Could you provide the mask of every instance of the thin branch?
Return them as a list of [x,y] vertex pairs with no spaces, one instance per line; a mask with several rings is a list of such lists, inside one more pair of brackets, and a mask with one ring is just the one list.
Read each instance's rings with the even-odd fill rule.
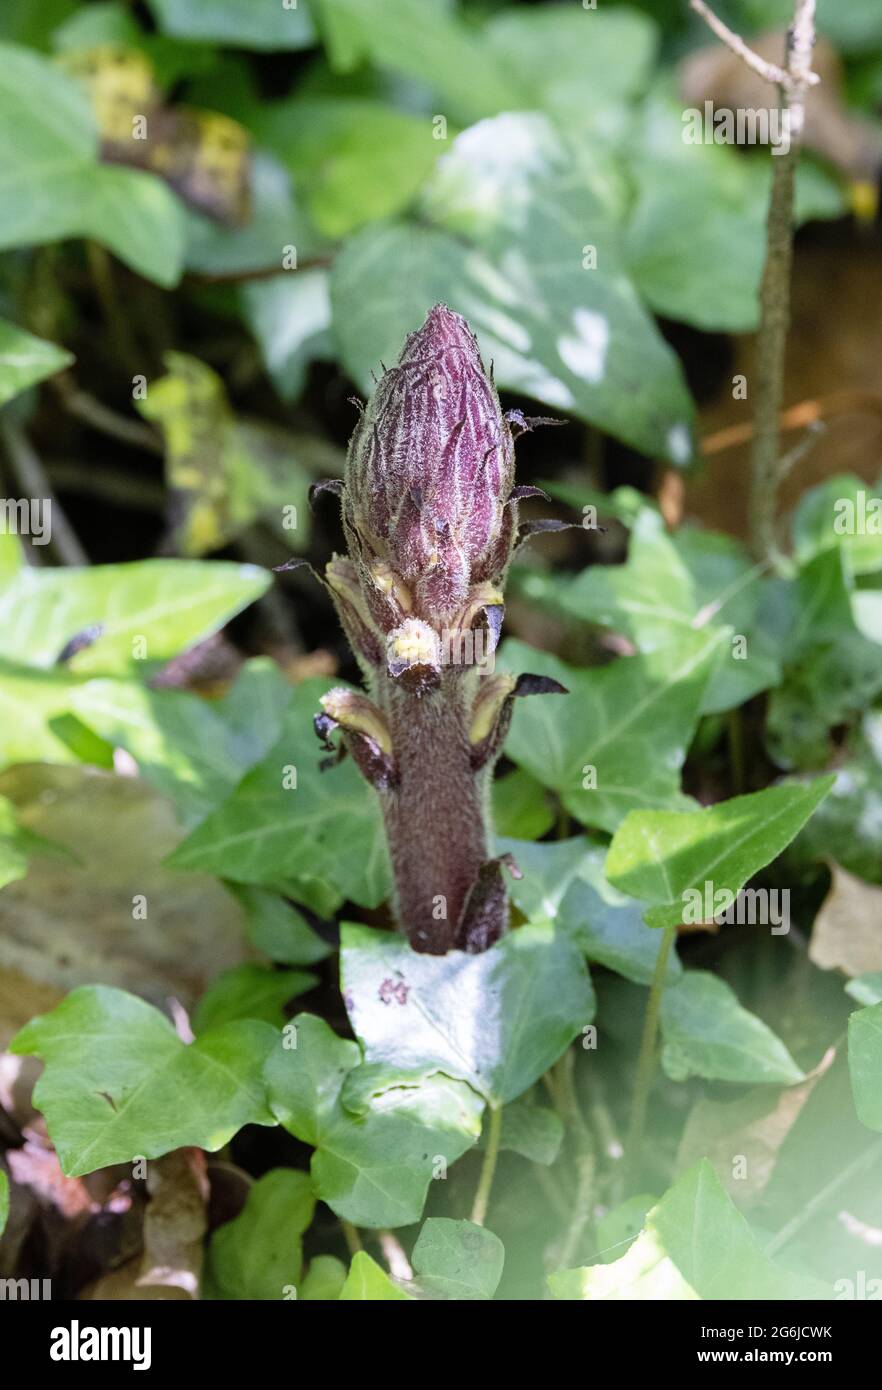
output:
[[347,1220],[340,1218],[340,1226],[351,1257],[363,1250],[363,1246],[359,1232],[356,1226]]
[[88,566],[89,559],[75,531],[53,493],[48,477],[36,452],[21,427],[10,418],[6,417],[0,420],[0,431],[12,469],[25,497],[41,499],[51,505],[50,544],[63,565]]
[[[811,68],[814,39],[815,0],[795,0],[793,21],[788,29],[784,69],[774,71],[774,78],[780,89],[787,143],[778,143],[773,160],[772,186],[767,221],[766,254],[760,295],[761,313],[755,360],[756,385],[751,470],[750,519],[751,542],[757,559],[777,561],[776,520],[778,486],[781,480],[780,419],[783,396],[786,343],[790,325],[790,293],[793,244],[795,175],[801,147],[806,91],[819,80]],[[770,79],[767,65],[736,35],[726,28],[701,0],[690,0],[691,6],[732,51],[736,52],[750,69]]]
[[[785,69],[764,59],[750,48],[746,42],[719,19],[703,0],[690,0],[691,9],[702,18],[715,35],[751,69],[767,82],[788,89],[793,81],[791,74]],[[810,73],[806,80],[810,86],[820,80],[816,74]]]
[[64,373],[52,379],[52,384],[60,397],[64,407],[69,413],[97,431],[134,447],[162,456],[164,452],[163,442],[151,427],[134,420],[130,420],[107,407],[96,398],[74,386],[70,378]]
[[104,466],[90,469],[82,460],[64,459],[46,459],[45,468],[52,484],[64,492],[87,495],[124,508],[152,513],[161,513],[165,507],[166,493],[162,484],[149,478],[136,476]]

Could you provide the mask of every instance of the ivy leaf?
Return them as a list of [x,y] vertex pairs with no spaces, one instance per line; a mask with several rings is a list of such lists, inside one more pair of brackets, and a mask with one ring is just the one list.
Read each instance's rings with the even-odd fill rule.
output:
[[[639,984],[651,983],[661,940],[643,920],[644,905],[613,888],[607,881],[603,871],[605,851],[598,847],[592,847],[581,863],[577,874],[566,889],[556,919],[559,927],[568,933],[591,962],[596,962]],[[670,950],[665,975],[668,981],[676,980],[683,971],[675,950]]]
[[353,1257],[348,1275],[339,1294],[339,1301],[413,1301],[413,1296],[399,1287],[373,1259],[370,1255],[363,1251],[358,1251]]
[[[629,272],[656,313],[710,331],[753,332],[759,315],[759,288],[765,250],[765,224],[771,176],[770,160],[743,160],[738,151],[719,144],[688,143],[682,101],[664,77],[651,92],[630,132],[626,154],[636,191],[625,231],[623,249]],[[808,161],[797,172],[796,223],[811,217],[837,217],[844,209],[836,181]],[[690,246],[688,265],[678,251],[686,237]]]
[[[427,304],[442,300],[467,317],[478,337],[485,360],[493,360],[496,382],[569,414],[574,413],[640,449],[685,465],[692,456],[692,406],[678,363],[645,310],[619,259],[619,232],[610,215],[605,189],[573,175],[572,152],[547,118],[536,113],[511,112],[463,131],[439,162],[423,194],[421,226],[399,222],[366,228],[351,240],[334,264],[331,285],[334,325],[345,366],[367,391],[381,360],[393,361],[405,332],[421,321]],[[596,251],[596,268],[584,269],[582,260]],[[589,227],[593,251],[585,248]]]
[[313,931],[305,917],[281,896],[261,889],[239,885],[229,885],[231,891],[246,913],[246,923],[249,940],[254,947],[275,961],[286,965],[307,966],[314,964],[331,954],[332,948]]
[[554,842],[538,843],[501,836],[496,836],[496,850],[498,854],[511,853],[523,877],[509,882],[509,897],[529,921],[554,920],[569,886],[592,851],[587,838],[579,837]]
[[[556,1112],[544,1106],[533,1103],[528,1099],[522,1099],[505,1106],[503,1111],[500,1142],[500,1149],[517,1153],[533,1162],[549,1166],[557,1160],[564,1137],[564,1126]],[[482,1132],[481,1147],[485,1147],[485,1137]]]
[[691,901],[703,902],[707,884],[711,884],[714,894],[726,891],[735,895],[753,875],[775,858],[795,836],[830,789],[833,779],[828,776],[805,783],[791,782],[690,812],[632,811],[615,834],[606,861],[606,875],[613,886],[652,905],[644,914],[650,927],[673,927],[684,920],[684,914]]
[[240,297],[244,319],[258,343],[264,363],[281,399],[287,403],[297,399],[303,388],[309,363],[316,359],[334,360],[334,350],[330,336],[331,312],[328,273],[322,268],[298,270],[296,274],[287,273],[241,286]]
[[313,987],[317,981],[315,976],[307,972],[291,970],[278,971],[258,963],[246,963],[225,971],[212,982],[200,1000],[192,1020],[193,1031],[198,1036],[238,1019],[258,1019],[280,1029],[285,1021],[284,1004]]
[[161,31],[176,38],[190,40],[203,40],[238,48],[273,51],[291,51],[309,47],[316,41],[314,28],[306,5],[254,5],[253,0],[148,0]]
[[412,1265],[422,1288],[435,1298],[468,1301],[492,1299],[502,1274],[505,1256],[503,1244],[495,1234],[469,1221],[444,1218],[430,1218],[425,1221],[412,1251]]
[[5,320],[0,320],[0,407],[30,387],[62,370],[73,362],[73,355],[55,344],[36,337]]
[[872,518],[867,510],[880,491],[854,475],[838,475],[803,493],[795,511],[792,525],[795,556],[802,566],[821,552],[835,546],[841,548],[849,575],[871,574],[882,568],[882,526],[877,520],[875,533],[868,527],[857,524],[864,511],[868,524]]
[[644,1230],[621,1260],[565,1271],[549,1276],[549,1284],[556,1299],[587,1300],[681,1301],[698,1299],[763,1300],[793,1300],[831,1298],[832,1290],[815,1280],[794,1274],[766,1258],[759,1241],[722,1186],[709,1162],[705,1159],[686,1172],[648,1213]]
[[492,823],[500,837],[516,837],[520,842],[538,840],[551,829],[556,821],[550,798],[540,783],[526,772],[518,768],[495,779],[491,786],[492,812]]
[[882,971],[873,971],[848,981],[844,990],[859,1003],[863,1005],[874,1005],[882,1003]]
[[[692,805],[680,792],[680,770],[699,717],[703,696],[725,640],[723,631],[686,634],[680,643],[661,652],[618,659],[606,667],[576,671],[554,657],[509,640],[499,656],[505,668],[530,671],[557,679],[570,693],[554,700],[517,700],[505,753],[561,797],[567,810],[585,824],[613,831],[634,807]],[[585,789],[586,778],[592,778],[596,786]]]
[[848,1059],[852,1090],[859,1120],[870,1129],[882,1132],[882,1003],[876,1003],[851,1013],[848,1025]]
[[494,1107],[517,1098],[552,1065],[594,1015],[594,997],[581,954],[566,936],[545,925],[518,928],[479,955],[453,951],[442,957],[416,953],[399,937],[346,923],[341,930],[341,982],[351,1023],[364,1048],[366,1062],[416,1073],[431,1067],[466,1081]]
[[308,1269],[299,1286],[298,1301],[334,1301],[338,1300],[347,1278],[346,1266],[334,1256],[318,1255],[311,1260]]
[[[298,279],[303,271],[288,269],[286,254],[295,249],[299,261],[322,253],[326,248],[308,218],[300,200],[296,197],[288,170],[268,152],[258,149],[250,160],[251,218],[245,226],[225,226],[195,212],[186,214],[186,268],[211,277],[225,278],[266,271],[268,267],[278,266],[281,278]],[[272,284],[277,289],[280,280],[273,276]]]
[[[73,672],[111,675],[131,673],[142,657],[141,669],[152,670],[219,628],[234,615],[266,591],[271,577],[256,566],[219,561],[204,562],[168,559],[59,570],[26,568],[17,572],[0,594],[0,654],[17,660],[26,651],[30,664],[50,668],[71,640],[93,630],[96,637],[77,651],[68,664]],[[135,638],[144,646],[139,656]]]
[[396,215],[412,202],[443,148],[433,134],[432,120],[427,116],[417,116],[378,102],[354,98],[336,99],[299,96],[263,107],[255,124],[255,135],[289,165],[306,197],[308,209],[319,231],[331,237],[343,237],[365,223]]
[[555,108],[555,93],[577,86],[583,100],[606,105],[617,98],[634,97],[645,84],[655,55],[658,37],[657,27],[646,14],[623,9],[605,13],[553,2],[538,9],[505,8],[490,20],[484,31],[490,45],[523,94],[522,105]]
[[286,1028],[285,1039],[270,1054],[265,1073],[270,1107],[284,1128],[316,1149],[310,1165],[315,1192],[341,1218],[370,1227],[406,1225],[420,1220],[429,1183],[478,1140],[482,1102],[468,1086],[441,1075],[419,1077],[389,1074],[384,1089],[364,1101],[356,1115],[344,1107],[341,1096],[345,1080],[362,1061],[359,1046],[336,1036],[323,1020],[302,1013]]
[[[106,679],[96,679],[83,682],[68,682],[67,707],[112,747],[124,748],[136,761],[140,774],[173,801],[184,824],[193,825],[228,794],[244,770],[237,756],[236,738],[223,719],[216,704],[184,691],[152,690],[134,682]],[[3,698],[7,684],[0,673],[0,702]]]
[[314,17],[322,35],[332,70],[348,74],[366,59],[379,68],[405,74],[425,84],[444,97],[451,109],[465,120],[474,120],[518,105],[518,89],[487,45],[458,19],[443,0],[312,0]]
[[173,192],[159,179],[149,173],[98,163],[98,135],[88,98],[76,82],[48,61],[25,49],[2,43],[0,59],[0,249],[24,245],[41,245],[71,237],[90,237],[102,243],[136,271],[168,289],[179,282],[184,246],[183,214]]
[[736,647],[734,640],[714,672],[702,704],[702,713],[717,713],[741,704],[781,678],[776,644],[757,622],[762,591],[758,566],[753,566],[742,546],[725,536],[686,528],[670,536],[656,510],[643,506],[632,522],[627,563],[620,565],[591,565],[574,579],[542,575],[528,577],[524,584],[526,596],[553,603],[569,616],[602,625],[629,637],[640,652],[659,650],[695,630],[718,631],[723,625],[744,641]]
[[834,782],[829,795],[820,805],[793,845],[792,853],[795,860],[819,862],[831,858],[853,874],[872,882],[882,882],[882,714],[870,712],[866,714],[847,740],[838,759]]
[[758,1018],[740,1005],[734,993],[724,981],[709,972],[690,970],[676,983],[665,989],[661,1003],[662,1063],[665,1071],[674,1081],[683,1081],[693,1076],[746,1084],[764,1083],[794,1085],[806,1078],[779,1038]]
[[163,359],[167,374],[152,382],[148,394],[138,403],[140,412],[160,428],[166,444],[165,477],[173,496],[177,524],[174,531],[175,549],[186,556],[199,556],[220,548],[264,515],[280,531],[286,522],[301,548],[307,543],[309,531],[308,476],[297,463],[298,437],[270,425],[235,419],[222,380],[208,365],[187,354],[169,351]]
[[123,990],[102,986],[84,986],[73,991],[51,1012],[33,1019],[16,1035],[10,1047],[16,1054],[35,1054],[46,1066],[34,1092],[34,1102],[43,1113],[63,1170],[69,1176],[78,1176],[115,1163],[130,1163],[135,1155],[153,1158],[187,1145],[217,1151],[246,1123],[273,1125],[262,1082],[262,1068],[279,1035],[269,1025],[252,1020],[232,1022],[207,1033],[188,1046],[178,1038],[171,1024],[158,1010]]
[[308,1174],[285,1168],[271,1170],[251,1185],[244,1209],[231,1221],[227,1222],[213,1233],[209,1249],[210,1273],[219,1297],[230,1300],[281,1300],[300,1283],[302,1263],[302,1236],[311,1224],[316,1201]]
[[316,679],[303,682],[293,694],[278,742],[259,764],[250,770],[229,797],[218,806],[175,851],[168,862],[177,868],[215,873],[234,882],[274,888],[291,887],[291,896],[298,897],[297,882],[304,878],[331,883],[340,895],[365,906],[377,906],[389,893],[390,875],[379,807],[375,796],[350,761],[321,772],[321,755],[311,721],[328,682]]

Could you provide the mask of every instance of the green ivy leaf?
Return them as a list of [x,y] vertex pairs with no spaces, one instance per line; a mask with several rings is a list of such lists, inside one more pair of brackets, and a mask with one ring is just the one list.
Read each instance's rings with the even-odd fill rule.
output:
[[686,1172],[647,1215],[645,1229],[620,1260],[566,1271],[549,1276],[549,1284],[556,1299],[587,1300],[681,1301],[698,1299],[759,1300],[793,1300],[831,1298],[832,1291],[827,1286],[779,1267],[765,1256],[759,1241],[726,1192],[707,1159]]
[[[100,624],[101,632],[70,659],[69,669],[79,674],[130,674],[137,668],[150,671],[213,632],[268,589],[270,575],[257,567],[221,561],[203,562],[170,559],[97,566],[80,569],[21,569],[0,592],[0,654],[17,660],[25,652],[32,665],[51,668],[69,641]],[[133,642],[143,638],[143,660],[139,659]]]
[[444,1218],[430,1218],[424,1223],[413,1249],[411,1259],[421,1287],[437,1299],[472,1301],[492,1299],[502,1275],[505,1256],[503,1244],[495,1234],[469,1221]]
[[[637,189],[624,235],[624,254],[630,274],[656,313],[708,331],[752,332],[758,324],[759,289],[766,243],[765,226],[771,176],[770,159],[743,159],[739,151],[720,144],[688,144],[683,103],[665,77],[656,86],[638,116],[625,153]],[[844,211],[842,195],[834,179],[808,161],[797,170],[796,223],[814,216],[837,217]],[[681,255],[685,238],[691,250],[687,260]]]
[[816,811],[793,845],[792,853],[795,860],[819,862],[831,858],[850,872],[871,882],[882,882],[882,714],[868,713],[850,735],[838,759],[833,785],[829,795]]
[[[528,1099],[522,1099],[505,1106],[503,1111],[500,1141],[500,1149],[517,1153],[533,1162],[548,1166],[554,1163],[558,1157],[565,1133],[563,1124],[556,1111],[534,1103]],[[484,1148],[487,1142],[483,1133],[480,1147]]]
[[454,950],[441,958],[415,952],[400,937],[347,923],[341,929],[341,982],[351,1023],[364,1048],[366,1062],[411,1072],[433,1067],[466,1081],[494,1107],[517,1098],[552,1065],[594,1015],[594,997],[581,954],[567,937],[548,926],[522,927],[508,934],[487,951],[474,955]]
[[413,1301],[413,1296],[400,1288],[372,1258],[365,1251],[358,1251],[353,1257],[348,1275],[339,1294],[339,1301]]
[[510,898],[529,921],[554,920],[557,916],[561,901],[585,860],[593,851],[586,837],[541,843],[496,836],[496,853],[511,853],[523,876],[519,879],[509,881],[508,888]]
[[62,370],[74,361],[73,355],[55,344],[36,337],[5,320],[0,320],[0,407],[30,387]]
[[307,5],[303,3],[293,7],[275,4],[255,6],[253,0],[149,0],[150,6],[162,31],[177,38],[191,40],[203,40],[238,48],[274,51],[291,51],[310,47],[317,40]]
[[848,981],[845,986],[845,991],[860,1004],[865,1006],[874,1005],[882,1003],[882,971],[876,971],[867,973]]
[[806,1077],[779,1038],[758,1018],[740,1005],[734,993],[724,981],[709,972],[690,970],[664,991],[661,1004],[662,1062],[665,1071],[674,1081],[683,1081],[693,1076],[746,1084],[763,1083],[793,1086]]
[[[704,693],[726,638],[722,631],[686,634],[680,642],[660,652],[618,659],[606,667],[575,671],[556,658],[509,640],[499,656],[506,669],[535,672],[559,680],[570,693],[563,697],[517,701],[505,753],[544,784],[560,794],[567,810],[585,824],[613,831],[634,807],[692,805],[680,792],[680,770],[696,726]],[[593,768],[595,788],[583,787]]]
[[239,290],[244,320],[256,339],[268,372],[282,400],[288,402],[297,399],[305,384],[307,368],[314,359],[334,359],[334,349],[330,338],[331,310],[328,272],[319,268],[300,270],[243,285]]
[[[237,756],[236,739],[215,704],[184,691],[150,689],[133,682],[105,679],[96,679],[69,685],[68,707],[90,728],[113,747],[122,747],[137,761],[139,773],[173,801],[184,824],[193,825],[230,792],[245,769]],[[0,701],[6,685],[0,673]]]
[[0,55],[0,249],[24,245],[41,245],[71,237],[90,237],[102,243],[133,269],[164,287],[173,287],[180,278],[184,247],[184,217],[174,194],[161,180],[146,172],[98,163],[98,136],[88,98],[77,83],[54,65],[23,48],[1,44]]
[[538,840],[550,830],[556,821],[550,798],[540,783],[526,772],[518,768],[495,779],[491,785],[492,823],[499,837],[510,837],[525,841]]
[[356,1115],[345,1108],[340,1095],[345,1081],[362,1060],[359,1046],[336,1036],[324,1021],[304,1013],[287,1026],[284,1040],[270,1054],[265,1073],[270,1105],[279,1122],[295,1136],[316,1149],[310,1165],[315,1192],[339,1216],[356,1224],[374,1227],[405,1225],[420,1220],[429,1183],[478,1140],[482,1102],[466,1084],[441,1076],[387,1075],[385,1088],[366,1098]]
[[318,1255],[311,1260],[307,1271],[300,1284],[298,1292],[298,1301],[338,1301],[347,1278],[347,1271],[345,1265],[336,1256]]
[[237,227],[223,225],[195,212],[186,213],[186,268],[204,275],[225,278],[266,271],[269,267],[278,266],[280,274],[292,281],[304,272],[287,268],[283,258],[288,247],[296,248],[299,263],[323,251],[326,246],[311,224],[300,199],[296,198],[288,170],[276,159],[263,150],[256,150],[250,163],[251,216],[247,224]]
[[690,812],[632,811],[614,836],[606,861],[606,875],[613,886],[652,905],[645,913],[645,921],[653,928],[679,925],[690,902],[704,901],[705,885],[711,883],[713,891],[736,894],[755,873],[772,861],[791,841],[830,790],[833,777],[821,777],[807,783],[791,782]]
[[[497,382],[569,414],[574,413],[640,449],[684,465],[692,456],[692,405],[677,362],[640,300],[619,259],[619,233],[610,216],[605,190],[573,176],[572,153],[546,117],[533,113],[509,113],[466,130],[440,160],[423,194],[421,213],[431,226],[392,223],[366,228],[349,242],[333,266],[331,285],[334,326],[345,366],[367,391],[381,360],[394,361],[405,333],[422,320],[427,305],[440,300],[466,315],[478,336],[485,360],[492,360]],[[588,233],[597,252],[597,268],[583,269]]]
[[859,1120],[870,1129],[882,1132],[882,1003],[877,1003],[851,1013],[848,1024],[848,1059],[852,1090]]
[[245,911],[248,936],[253,946],[273,960],[286,965],[306,966],[314,964],[331,954],[332,948],[315,933],[304,916],[281,896],[258,888],[232,884],[229,889]]
[[[596,962],[639,984],[651,983],[661,939],[643,920],[644,905],[611,886],[604,876],[605,850],[593,846],[581,863],[577,875],[566,889],[556,920],[559,926],[571,936],[590,962]],[[668,981],[676,980],[683,971],[675,950],[670,950],[665,974]]]
[[255,135],[289,165],[305,195],[309,211],[318,229],[330,237],[343,237],[365,223],[396,215],[412,202],[437,159],[443,145],[434,137],[431,117],[415,115],[378,102],[353,98],[337,99],[297,96],[262,108],[255,125]]
[[472,121],[518,105],[518,90],[488,45],[462,23],[444,0],[312,0],[313,10],[333,70],[344,73],[352,71],[366,58],[380,69],[389,69],[416,79],[444,97],[455,114]]
[[156,1009],[127,992],[101,985],[76,988],[51,1012],[33,1019],[13,1039],[11,1051],[39,1056],[46,1066],[33,1094],[36,1106],[43,1112],[64,1173],[75,1177],[115,1163],[130,1163],[137,1154],[152,1159],[184,1145],[217,1151],[246,1123],[273,1125],[261,1078],[263,1066],[279,1035],[269,1025],[251,1020],[233,1022],[207,1033],[187,1047],[178,1037],[169,1021]]
[[[741,704],[780,679],[780,662],[775,641],[758,625],[758,610],[762,589],[757,566],[752,565],[742,546],[724,535],[687,528],[669,536],[657,511],[644,505],[632,521],[628,558],[623,565],[591,565],[575,578],[542,573],[527,574],[522,583],[524,595],[582,621],[596,623],[628,636],[642,653],[660,649],[695,630],[717,631],[723,626],[746,641],[736,647],[733,641],[714,672],[702,704],[702,713],[718,713]],[[577,490],[571,503],[581,508],[590,497],[580,498]]]
[[307,991],[317,983],[316,977],[308,972],[289,970],[280,971],[255,963],[247,963],[229,969],[213,980],[199,1002],[192,1020],[193,1031],[198,1036],[238,1019],[257,1019],[281,1028],[285,1020],[284,1006],[294,997]]
[[[377,906],[389,894],[390,873],[378,802],[351,761],[321,772],[321,754],[311,721],[328,682],[316,679],[303,682],[294,692],[277,745],[244,778],[228,798],[179,846],[168,862],[177,868],[210,872],[236,882],[268,887],[290,886],[295,897],[297,880],[307,878],[330,882],[340,895],[366,906]],[[296,787],[284,785],[292,780],[291,768],[296,768]]]
[[213,1232],[209,1249],[210,1272],[219,1297],[230,1300],[278,1300],[286,1298],[300,1282],[302,1263],[302,1236],[311,1223],[316,1201],[308,1174],[285,1168],[271,1170],[251,1186],[245,1206],[238,1216]]
[[517,83],[522,105],[555,108],[555,94],[578,87],[583,101],[605,105],[618,98],[632,98],[643,88],[650,72],[658,42],[657,27],[647,14],[621,8],[606,13],[554,2],[533,10],[510,6],[493,16],[485,30],[486,39],[505,69]]
[[850,575],[872,574],[882,568],[882,528],[877,520],[875,533],[871,533],[868,525],[860,526],[862,516],[868,524],[872,519],[867,509],[873,507],[873,498],[879,508],[879,486],[872,487],[855,475],[838,475],[803,493],[795,511],[792,524],[795,556],[802,566],[823,551],[835,546],[841,547]]

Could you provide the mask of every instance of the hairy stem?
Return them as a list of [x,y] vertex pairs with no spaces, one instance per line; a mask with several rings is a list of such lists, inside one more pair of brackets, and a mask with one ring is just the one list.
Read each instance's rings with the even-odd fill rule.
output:
[[419,696],[387,679],[383,701],[391,730],[399,784],[382,798],[394,875],[399,918],[416,949],[441,955],[453,947],[465,901],[487,856],[481,789],[473,771],[466,723],[465,682],[459,669],[444,670],[438,689]]

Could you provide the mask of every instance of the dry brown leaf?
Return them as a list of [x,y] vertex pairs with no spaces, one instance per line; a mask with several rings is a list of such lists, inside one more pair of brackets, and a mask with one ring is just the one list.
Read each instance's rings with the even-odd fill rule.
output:
[[722,1183],[741,1206],[757,1200],[769,1182],[781,1147],[817,1082],[831,1066],[836,1051],[831,1047],[818,1065],[801,1084],[778,1091],[766,1086],[758,1087],[736,1100],[725,1102],[701,1098],[691,1109],[681,1140],[676,1161],[676,1174],[681,1174],[702,1158],[709,1158]]
[[[170,870],[161,863],[183,836],[169,802],[142,780],[73,766],[22,765],[0,775],[0,792],[14,802],[22,825],[73,852],[77,859],[48,854],[33,854],[27,876],[0,891],[0,970],[18,971],[31,985],[46,987],[46,1002],[26,998],[26,1018],[57,1002],[51,991],[66,991],[82,984],[104,983],[131,990],[161,1007],[172,994],[189,1010],[216,974],[249,958],[239,905],[213,878]],[[11,1014],[6,1027],[25,1021],[15,1003],[15,979],[0,994]],[[146,918],[133,915],[136,896],[146,900]]]
[[835,863],[830,863],[832,878],[829,891],[815,920],[809,950],[809,957],[815,965],[824,970],[840,969],[851,978],[864,974],[882,970],[882,888],[872,885],[848,872]]

